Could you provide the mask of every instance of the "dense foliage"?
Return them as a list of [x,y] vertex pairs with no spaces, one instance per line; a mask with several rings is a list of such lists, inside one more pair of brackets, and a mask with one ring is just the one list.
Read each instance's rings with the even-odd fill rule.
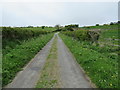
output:
[[39,29],[35,30],[34,28],[30,29],[29,27],[29,29],[23,28],[15,28],[7,27],[3,27],[2,30],[2,43],[3,55],[7,53],[12,49],[16,47],[14,46],[21,44],[21,42],[23,42],[25,40],[35,37],[45,34],[49,33],[51,31],[47,31],[43,30],[45,31]]
[[88,30],[78,30],[74,31],[67,31],[61,32],[66,35],[71,36],[76,39],[79,40],[83,40],[81,41],[86,40],[88,40],[86,41],[90,40],[90,35],[88,34]]
[[47,32],[48,31],[37,30],[33,30],[35,29],[31,30],[19,28],[13,28],[7,27],[3,27],[2,33],[3,35],[2,36],[4,40],[4,38],[15,39],[27,39],[35,36],[39,36],[41,34],[46,34]]

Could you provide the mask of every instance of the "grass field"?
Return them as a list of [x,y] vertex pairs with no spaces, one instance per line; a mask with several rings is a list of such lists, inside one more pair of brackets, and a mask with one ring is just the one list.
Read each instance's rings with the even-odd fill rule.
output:
[[81,27],[84,29],[88,30],[97,29],[95,30],[100,29],[101,31],[101,35],[99,41],[101,42],[105,42],[105,44],[106,44],[110,45],[108,44],[113,45],[118,45],[118,43],[120,39],[118,32],[118,24],[113,24],[115,25],[109,25],[95,26],[89,26],[89,28],[87,27]]

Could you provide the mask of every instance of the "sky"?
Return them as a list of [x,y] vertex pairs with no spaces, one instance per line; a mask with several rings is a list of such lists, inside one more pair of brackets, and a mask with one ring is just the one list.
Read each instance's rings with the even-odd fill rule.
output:
[[103,0],[89,0],[89,3],[88,0],[84,0],[84,3],[83,0],[63,0],[56,0],[58,1],[50,0],[29,0],[29,3],[28,0],[5,0],[0,3],[0,26],[30,26],[28,25],[37,26],[44,26],[42,25],[49,26],[54,26],[57,24],[63,25],[74,24],[78,24],[81,26],[86,26],[98,24],[103,24],[107,23],[114,22],[118,21],[118,1],[120,0],[104,0],[104,3]]

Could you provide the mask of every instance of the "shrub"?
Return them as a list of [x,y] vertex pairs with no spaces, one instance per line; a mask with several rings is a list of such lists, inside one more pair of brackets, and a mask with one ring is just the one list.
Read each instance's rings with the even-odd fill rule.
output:
[[42,29],[46,28],[44,27],[46,26],[42,26]]
[[113,21],[112,23],[111,21],[110,25],[114,25]]
[[96,26],[99,26],[99,24],[96,24]]
[[85,40],[89,41],[90,39],[90,35],[88,34],[88,30],[78,30],[74,31],[67,31],[62,33],[69,36],[71,36],[76,39],[81,40]]

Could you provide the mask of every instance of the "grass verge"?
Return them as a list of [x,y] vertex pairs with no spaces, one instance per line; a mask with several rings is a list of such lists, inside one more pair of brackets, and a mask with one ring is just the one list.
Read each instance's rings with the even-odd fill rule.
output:
[[75,40],[71,37],[61,34],[60,35],[60,36],[71,51],[75,57],[78,63],[82,66],[86,73],[96,85],[97,87],[102,88],[118,88],[118,56],[116,55],[112,55],[108,54],[108,52],[101,52],[103,50],[103,51],[106,49],[108,50],[105,51],[109,50],[107,48],[104,48],[104,50],[101,48],[101,49],[94,46],[93,50],[90,45],[86,44],[88,43],[83,41],[82,42]]
[[22,69],[35,55],[45,46],[48,41],[52,38],[53,34],[48,34],[46,35],[42,35],[42,36],[30,39],[24,42],[20,45],[18,45],[13,49],[8,52],[10,53],[5,54],[2,58],[2,66],[3,64],[2,71],[2,85],[4,86],[11,82],[14,77],[15,77],[17,72],[21,70],[22,70]]
[[41,70],[40,78],[36,86],[36,88],[56,88],[60,87],[59,76],[59,71],[57,57],[57,37],[55,37],[54,41],[51,48],[50,53],[47,59],[44,67],[42,71]]

